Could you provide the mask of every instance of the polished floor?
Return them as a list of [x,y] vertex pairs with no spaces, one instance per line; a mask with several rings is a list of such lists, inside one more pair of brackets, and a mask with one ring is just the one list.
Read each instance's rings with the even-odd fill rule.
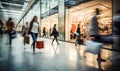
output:
[[60,44],[61,45],[57,45],[55,41],[53,45],[51,45],[51,39],[43,38],[38,39],[44,41],[44,49],[36,49],[36,53],[34,54],[33,54],[31,46],[32,40],[31,38],[30,42],[31,40],[30,44],[23,45],[23,37],[22,37],[19,35],[17,35],[17,38],[13,39],[12,45],[11,49],[8,43],[8,36],[9,35],[5,34],[0,39],[0,71],[120,71],[120,61],[113,63],[110,61],[110,57],[112,53],[110,50],[102,49],[102,58],[106,60],[105,62],[101,62],[96,60],[97,57],[98,56],[90,53],[87,53],[85,54],[86,58],[83,57],[83,53],[86,47],[84,45],[78,46],[76,46],[72,43],[71,43],[60,41],[59,40]]

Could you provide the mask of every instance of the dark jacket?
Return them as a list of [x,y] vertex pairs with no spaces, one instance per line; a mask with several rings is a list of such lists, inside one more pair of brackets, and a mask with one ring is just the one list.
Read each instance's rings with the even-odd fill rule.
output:
[[80,37],[80,27],[78,26],[76,31],[79,35]]
[[10,32],[12,31],[14,27],[14,23],[13,22],[9,20],[9,22],[8,20],[6,24],[7,28],[7,31]]
[[54,36],[58,36],[59,33],[58,32],[56,28],[54,26],[53,28],[52,35]]

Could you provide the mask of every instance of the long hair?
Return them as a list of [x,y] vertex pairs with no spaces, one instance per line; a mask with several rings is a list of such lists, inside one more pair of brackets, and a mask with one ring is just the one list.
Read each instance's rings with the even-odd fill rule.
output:
[[36,16],[35,15],[30,23],[30,26],[28,32],[29,34],[31,30],[33,25],[33,22],[37,20],[34,19],[38,17]]
[[38,17],[36,16],[34,16],[30,23],[32,23],[37,20],[34,19]]

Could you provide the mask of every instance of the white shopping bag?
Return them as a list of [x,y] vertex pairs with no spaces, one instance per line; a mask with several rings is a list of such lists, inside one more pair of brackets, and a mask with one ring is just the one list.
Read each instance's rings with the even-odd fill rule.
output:
[[91,40],[87,40],[89,41],[86,41],[85,46],[86,44],[86,51],[94,54],[98,54],[99,53],[101,48],[103,44],[103,43],[96,42]]
[[76,32],[75,33],[76,36],[80,36],[80,34]]

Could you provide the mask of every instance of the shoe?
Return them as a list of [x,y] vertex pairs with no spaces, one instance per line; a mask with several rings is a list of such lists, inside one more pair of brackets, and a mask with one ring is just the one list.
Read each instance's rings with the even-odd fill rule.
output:
[[58,43],[57,43],[58,45],[60,44]]
[[104,62],[107,61],[101,58],[97,58],[97,62],[98,61]]
[[35,51],[33,49],[33,54],[35,54]]

